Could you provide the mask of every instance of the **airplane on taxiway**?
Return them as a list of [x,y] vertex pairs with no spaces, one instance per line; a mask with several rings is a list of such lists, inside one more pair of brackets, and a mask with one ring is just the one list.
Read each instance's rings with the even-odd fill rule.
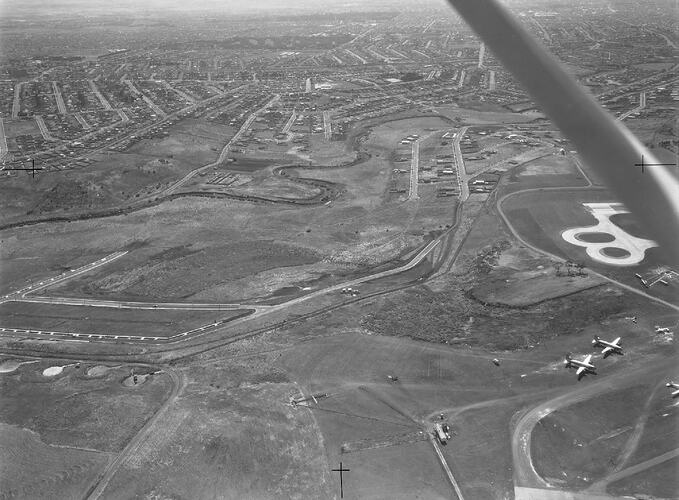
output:
[[577,374],[579,380],[584,376],[589,373],[596,375],[596,368],[591,362],[592,354],[588,355],[582,360],[577,360],[572,358],[570,353],[568,354],[565,359],[564,363],[566,368],[577,367],[576,376]]
[[612,353],[623,355],[620,336],[611,342],[606,341],[601,339],[599,336],[595,336],[593,340],[592,339],[592,344],[597,347],[605,347],[601,352],[605,358]]

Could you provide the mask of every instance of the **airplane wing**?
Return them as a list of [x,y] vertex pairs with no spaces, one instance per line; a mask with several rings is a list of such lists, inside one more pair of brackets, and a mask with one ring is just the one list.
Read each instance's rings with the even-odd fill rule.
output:
[[584,363],[590,364],[591,362],[592,355],[590,354],[589,356],[588,354],[584,360]]
[[602,354],[606,355],[607,354],[613,350],[613,348],[608,346],[602,350]]
[[[576,375],[580,376],[586,369],[585,367],[579,367],[576,372]],[[677,392],[679,392],[678,390]]]
[[621,337],[619,337],[617,338],[611,343],[617,346],[619,346],[621,345],[620,340],[621,342]]
[[679,231],[666,229],[679,227],[679,180],[668,166],[655,166],[645,172],[636,166],[642,157],[648,163],[659,163],[652,152],[623,125],[602,108],[595,98],[580,85],[541,44],[537,42],[498,0],[448,0],[483,40],[493,53],[524,87],[563,133],[570,139],[585,162],[601,176],[617,197],[626,206],[660,246],[668,263],[679,264]]
[[671,393],[672,398],[674,398],[679,397],[679,390],[676,390]]

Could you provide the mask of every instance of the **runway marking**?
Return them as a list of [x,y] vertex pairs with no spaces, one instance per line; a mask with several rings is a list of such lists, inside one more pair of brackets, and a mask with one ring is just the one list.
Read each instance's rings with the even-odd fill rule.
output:
[[[658,246],[655,241],[634,237],[610,221],[610,217],[617,214],[630,213],[621,203],[582,203],[598,222],[595,226],[573,228],[563,231],[561,235],[564,240],[574,245],[586,248],[586,253],[592,259],[605,264],[617,266],[632,266],[644,261],[646,249]],[[589,233],[603,233],[611,235],[614,239],[609,242],[587,242],[578,237]],[[620,258],[604,254],[605,248],[615,248],[625,251],[628,255]]]

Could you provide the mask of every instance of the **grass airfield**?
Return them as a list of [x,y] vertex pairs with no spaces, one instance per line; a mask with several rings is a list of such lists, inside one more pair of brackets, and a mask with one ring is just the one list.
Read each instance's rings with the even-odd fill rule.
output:
[[[5,336],[0,341],[2,353],[0,380],[3,453],[13,461],[0,460],[12,481],[7,490],[16,497],[47,498],[55,486],[63,497],[134,498],[339,498],[338,462],[351,469],[344,477],[345,498],[451,498],[455,493],[430,438],[432,425],[442,413],[454,432],[441,454],[465,499],[511,499],[517,486],[588,494],[677,496],[672,474],[674,444],[669,439],[678,411],[663,383],[676,377],[674,337],[655,333],[654,325],[679,326],[677,311],[592,274],[582,277],[557,275],[553,259],[538,250],[570,251],[555,238],[560,228],[592,223],[575,210],[537,210],[520,192],[502,205],[512,223],[528,210],[538,226],[516,223],[521,233],[537,250],[516,240],[496,209],[502,195],[531,188],[584,185],[581,172],[567,159],[534,160],[505,175],[500,193],[468,199],[463,205],[428,198],[409,203],[387,193],[393,166],[390,158],[405,135],[455,127],[441,118],[418,117],[371,125],[358,136],[366,161],[343,167],[299,169],[299,174],[342,185],[343,194],[327,206],[295,207],[221,199],[179,198],[123,215],[98,219],[7,229],[2,234],[3,293],[126,248],[131,251],[120,259],[44,291],[41,295],[124,300],[215,302],[250,301],[282,308],[171,347],[101,343],[65,344]],[[361,296],[352,299],[335,292],[286,306],[286,302],[345,280],[402,264],[437,236],[441,244],[417,268],[359,285]],[[594,334],[606,339],[622,336],[625,356],[593,357],[600,374],[579,380],[561,364],[568,351],[578,358],[591,352]],[[220,313],[174,312],[161,321],[208,322]],[[498,113],[467,111],[459,116],[475,125],[498,119]],[[353,156],[335,145],[319,154],[325,164]],[[57,321],[64,312],[48,306],[41,321]],[[569,194],[550,197],[567,209]],[[156,310],[131,321],[154,321]],[[65,366],[56,376],[44,371],[53,366]],[[295,407],[290,400],[317,396]]]

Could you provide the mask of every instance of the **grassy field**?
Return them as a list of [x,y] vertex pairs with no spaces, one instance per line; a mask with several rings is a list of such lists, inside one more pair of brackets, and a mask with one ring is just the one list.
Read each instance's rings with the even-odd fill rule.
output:
[[507,428],[512,416],[518,409],[516,403],[501,402],[491,406],[463,412],[453,420],[454,437],[444,449],[444,453],[456,478],[461,484],[461,489],[465,498],[476,499],[490,499],[499,500],[512,497],[513,491],[512,466],[510,435]]
[[149,255],[146,251],[135,258],[120,262],[91,276],[83,276],[54,289],[52,293],[84,294],[109,297],[127,297],[177,299],[186,299],[209,288],[217,287],[231,280],[235,280],[273,269],[314,263],[320,260],[318,253],[305,247],[267,239],[249,239],[249,240],[219,243],[210,241],[175,247]]
[[189,382],[186,388],[165,419],[154,428],[138,451],[125,462],[104,493],[103,498],[165,497],[190,498],[260,499],[289,498],[331,498],[334,488],[329,465],[326,461],[312,416],[288,406],[288,397],[298,390],[279,369],[273,367],[276,354],[270,355],[256,355],[238,359],[220,360],[182,369]]
[[325,165],[334,166],[349,163],[355,160],[356,156],[356,152],[350,148],[342,141],[328,141],[322,135],[312,134],[310,141],[310,154],[313,164],[322,166]]
[[[459,356],[453,351],[404,339],[349,334],[314,340],[282,354],[279,364],[306,389],[305,394],[329,393],[329,398],[319,400],[319,405],[311,409],[323,434],[326,449],[331,461],[342,461],[348,467],[358,472],[348,477],[346,493],[350,491],[358,498],[405,498],[445,498],[450,495],[450,488],[429,442],[416,442],[343,454],[340,447],[348,442],[378,443],[400,435],[422,429],[421,421],[439,408],[464,404],[475,399],[488,397],[490,392],[500,393],[501,388],[492,389],[493,373],[482,375],[482,371],[473,367],[479,362],[475,357]],[[400,380],[393,384],[386,377],[397,374]],[[458,443],[452,443],[449,450],[455,455]],[[501,425],[506,430],[506,421]]]
[[81,498],[86,494],[89,485],[112,457],[110,454],[90,450],[51,446],[43,442],[38,434],[17,426],[0,423],[0,459],[1,494],[3,498],[28,498],[37,500],[57,498]]
[[94,162],[85,168],[41,174],[34,179],[28,176],[20,176],[3,179],[3,189],[13,196],[4,196],[0,205],[3,209],[1,221],[6,223],[43,216],[62,215],[109,208],[131,202],[157,192],[191,170],[214,160],[221,149],[233,132],[231,128],[187,119],[168,128],[169,137],[154,139],[145,139],[123,152],[107,152],[93,156]]
[[543,116],[539,114],[529,114],[515,113],[507,111],[505,112],[496,110],[490,111],[480,111],[452,106],[444,106],[435,108],[438,113],[452,119],[459,118],[462,124],[468,124],[483,125],[487,124],[492,125],[508,123],[527,123]]
[[281,198],[293,200],[306,199],[311,199],[321,194],[321,189],[313,186],[298,183],[288,179],[277,177],[269,177],[261,180],[257,180],[229,190],[229,192],[240,195],[246,195],[259,196],[269,198]]
[[20,302],[0,303],[0,326],[7,328],[18,328],[70,332],[118,335],[169,336],[217,321],[224,321],[239,316],[244,311],[191,311],[123,309],[108,307],[71,306],[50,304],[39,304]]
[[531,161],[513,170],[508,177],[508,183],[505,188],[506,192],[510,192],[517,189],[526,189],[544,187],[573,187],[586,186],[587,182],[577,168],[575,162],[572,157],[554,154]]
[[[171,383],[169,377],[164,374],[153,375],[144,384],[133,387],[126,387],[120,382],[130,374],[131,367],[123,365],[97,376],[87,376],[90,365],[83,364],[78,367],[71,365],[64,369],[61,374],[51,377],[44,376],[42,371],[51,366],[62,366],[69,363],[54,360],[23,365],[14,372],[2,375],[0,379],[0,391],[3,403],[0,409],[0,421],[35,432],[44,444],[76,447],[111,452],[118,452],[143,425],[169,395]],[[144,369],[136,368],[140,373]]]
[[473,288],[471,293],[474,298],[484,303],[491,304],[514,306],[529,306],[598,286],[606,282],[599,277],[578,277],[556,276],[554,270],[549,268],[545,270],[514,272],[508,270],[500,271],[493,273],[493,281],[489,280]]
[[[226,200],[179,199],[125,215],[66,223],[52,223],[48,233],[40,225],[3,231],[2,260],[3,286],[10,290],[24,285],[27,279],[51,276],[72,263],[96,259],[118,249],[129,247],[135,250],[122,260],[64,285],[52,293],[142,299],[180,299],[198,296],[216,300],[239,300],[239,294],[248,289],[247,276],[253,276],[251,298],[270,288],[273,270],[288,274],[295,282],[316,279],[324,274],[347,271],[386,262],[421,243],[428,232],[449,223],[455,211],[437,205],[419,207],[415,204],[387,203],[385,194],[391,170],[388,150],[401,135],[446,123],[438,118],[418,118],[391,122],[383,131],[373,132],[364,149],[375,157],[352,167],[300,170],[300,175],[339,183],[345,191],[332,205],[312,208],[270,206]],[[145,154],[143,141],[128,156]],[[132,167],[143,175],[158,175],[149,169]],[[180,163],[176,154],[164,168]],[[265,183],[261,189],[278,189]],[[291,194],[300,195],[295,186]]]
[[629,476],[610,484],[607,489],[608,493],[616,495],[653,495],[657,498],[679,498],[679,475],[676,474],[679,469],[679,458],[674,458],[635,474]]
[[130,152],[145,156],[173,158],[184,171],[188,167],[194,168],[201,165],[209,163],[217,157],[222,148],[235,132],[235,128],[201,120],[189,119],[184,119],[166,129],[169,136],[155,139],[145,139],[130,148]]
[[647,386],[643,385],[611,392],[569,407],[558,410],[541,420],[533,430],[531,443],[533,462],[539,474],[551,482],[570,488],[581,489],[603,477],[617,465],[617,459],[631,435],[634,426],[643,411],[643,404],[634,404],[644,400],[648,390]]
[[[664,258],[658,248],[654,247],[647,250],[643,262],[634,266],[610,266],[587,257],[585,248],[572,245],[561,238],[561,233],[568,228],[593,226],[598,223],[582,204],[594,202],[615,202],[615,198],[604,190],[567,190],[556,192],[533,192],[517,194],[505,200],[502,206],[504,212],[523,239],[532,245],[551,253],[583,264],[599,272],[635,287],[640,286],[634,273],[647,274],[665,264]],[[636,236],[641,237],[648,236],[630,214],[612,216],[612,221]],[[670,286],[655,286],[647,292],[676,304],[677,298],[677,285],[674,280]]]
[[[677,448],[677,442],[666,437],[673,435],[676,430],[676,417],[679,410],[676,399],[671,399],[669,389],[665,387],[665,379],[658,382],[653,392],[650,393],[650,399],[646,411],[646,420],[636,448],[627,461],[627,466],[635,465]],[[677,380],[676,370],[671,370],[667,375],[667,380]]]

